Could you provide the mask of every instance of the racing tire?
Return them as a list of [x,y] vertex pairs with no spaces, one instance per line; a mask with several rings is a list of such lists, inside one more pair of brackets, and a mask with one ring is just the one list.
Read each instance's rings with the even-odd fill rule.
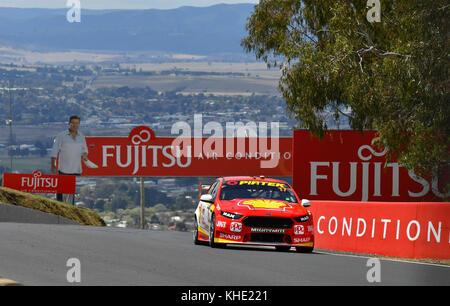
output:
[[194,218],[194,226],[193,237],[193,241],[195,245],[200,245],[201,243],[201,242],[198,238],[198,225],[197,220],[198,219]]
[[296,251],[299,253],[312,253],[314,249],[314,247],[296,247]]
[[215,248],[222,248],[226,246],[225,244],[219,244],[214,242],[215,230],[215,215],[213,214],[210,221],[209,239],[209,243],[210,247]]
[[289,251],[291,247],[287,246],[275,246],[276,251],[284,252],[288,252]]

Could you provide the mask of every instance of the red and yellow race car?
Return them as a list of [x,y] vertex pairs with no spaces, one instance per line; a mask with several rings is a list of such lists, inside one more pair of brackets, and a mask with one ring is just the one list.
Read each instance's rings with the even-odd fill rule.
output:
[[307,200],[299,201],[298,196],[288,183],[280,180],[261,177],[220,177],[209,188],[207,193],[200,196],[200,200],[195,212],[195,221],[193,239],[195,244],[208,243],[212,247],[218,247],[230,244],[274,246],[277,250],[286,251],[293,247],[299,252],[312,252],[314,247],[314,232],[312,214],[307,208],[311,203]]

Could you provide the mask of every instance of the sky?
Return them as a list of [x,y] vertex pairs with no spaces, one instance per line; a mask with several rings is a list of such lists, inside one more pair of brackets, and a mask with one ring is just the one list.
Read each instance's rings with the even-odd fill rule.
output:
[[[259,0],[78,0],[79,1],[81,5],[81,9],[85,8],[86,9],[171,9],[183,6],[209,6],[221,3],[231,4],[242,3],[252,3],[254,4],[259,3]],[[77,0],[4,0],[0,0],[0,7],[11,7],[34,8],[64,8],[69,7],[66,4]]]

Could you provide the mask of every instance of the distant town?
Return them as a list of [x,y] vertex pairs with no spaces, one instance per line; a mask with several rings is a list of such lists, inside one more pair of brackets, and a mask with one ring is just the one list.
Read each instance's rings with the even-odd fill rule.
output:
[[[195,79],[197,84],[209,78],[220,78],[221,85],[230,89],[230,84],[258,80],[267,83],[267,78],[240,72],[190,71],[182,68],[159,71],[146,71],[132,67],[123,67],[119,64],[99,65],[37,65],[1,64],[0,69],[0,114],[2,128],[0,134],[0,171],[30,173],[37,169],[50,174],[49,153],[56,133],[66,128],[68,116],[78,113],[82,118],[82,131],[88,136],[127,135],[132,128],[139,125],[150,126],[159,136],[170,135],[172,124],[182,121],[193,124],[194,114],[201,113],[204,121],[216,121],[223,125],[227,122],[280,122],[280,136],[290,136],[295,122],[287,116],[283,99],[278,95],[270,95],[248,89],[237,88],[228,93],[220,88],[208,88],[209,84],[205,82],[204,89],[189,88],[189,80]],[[166,229],[189,230],[192,223],[192,213],[198,197],[198,183],[206,178],[148,178],[146,182],[146,227],[150,229]],[[139,225],[139,213],[135,211],[139,204],[138,185],[134,178],[80,178],[77,182],[77,192],[76,205],[95,209],[100,212],[109,226],[134,227]],[[153,80],[160,88],[151,88]],[[169,86],[175,81],[179,82],[173,88]],[[10,126],[10,113],[12,113],[12,130]],[[148,76],[153,78],[146,83]]]
[[[0,172],[14,172],[31,173],[37,169],[50,174],[49,152],[56,134],[67,127],[67,121],[70,115],[77,114],[82,117],[81,129],[86,136],[125,136],[134,126],[144,125],[153,129],[158,136],[170,136],[173,124],[182,121],[193,126],[194,114],[201,114],[204,122],[215,121],[225,126],[226,122],[279,122],[279,136],[291,136],[296,123],[288,114],[284,101],[276,89],[278,76],[262,72],[248,64],[208,63],[203,66],[204,71],[194,70],[199,66],[180,63],[162,65],[163,70],[152,70],[145,65],[125,65],[116,63],[80,65],[16,64],[0,64]],[[146,195],[146,228],[153,229],[191,230],[193,213],[198,198],[198,182],[208,183],[213,178],[149,178],[145,180]],[[78,178],[76,205],[95,209],[102,215],[109,226],[126,227],[139,227],[139,187],[135,178]],[[337,122],[330,120],[330,125]]]

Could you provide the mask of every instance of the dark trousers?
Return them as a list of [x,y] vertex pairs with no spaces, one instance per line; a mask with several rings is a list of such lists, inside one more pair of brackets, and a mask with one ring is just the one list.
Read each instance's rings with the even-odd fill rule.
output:
[[[63,194],[58,193],[56,196],[56,200],[62,202],[63,200]],[[64,173],[60,171],[58,171],[58,174],[61,175],[71,175],[80,176],[80,174],[74,173],[72,174],[68,173]],[[73,203],[74,201],[74,196],[73,198]],[[74,205],[74,203],[71,204]]]

